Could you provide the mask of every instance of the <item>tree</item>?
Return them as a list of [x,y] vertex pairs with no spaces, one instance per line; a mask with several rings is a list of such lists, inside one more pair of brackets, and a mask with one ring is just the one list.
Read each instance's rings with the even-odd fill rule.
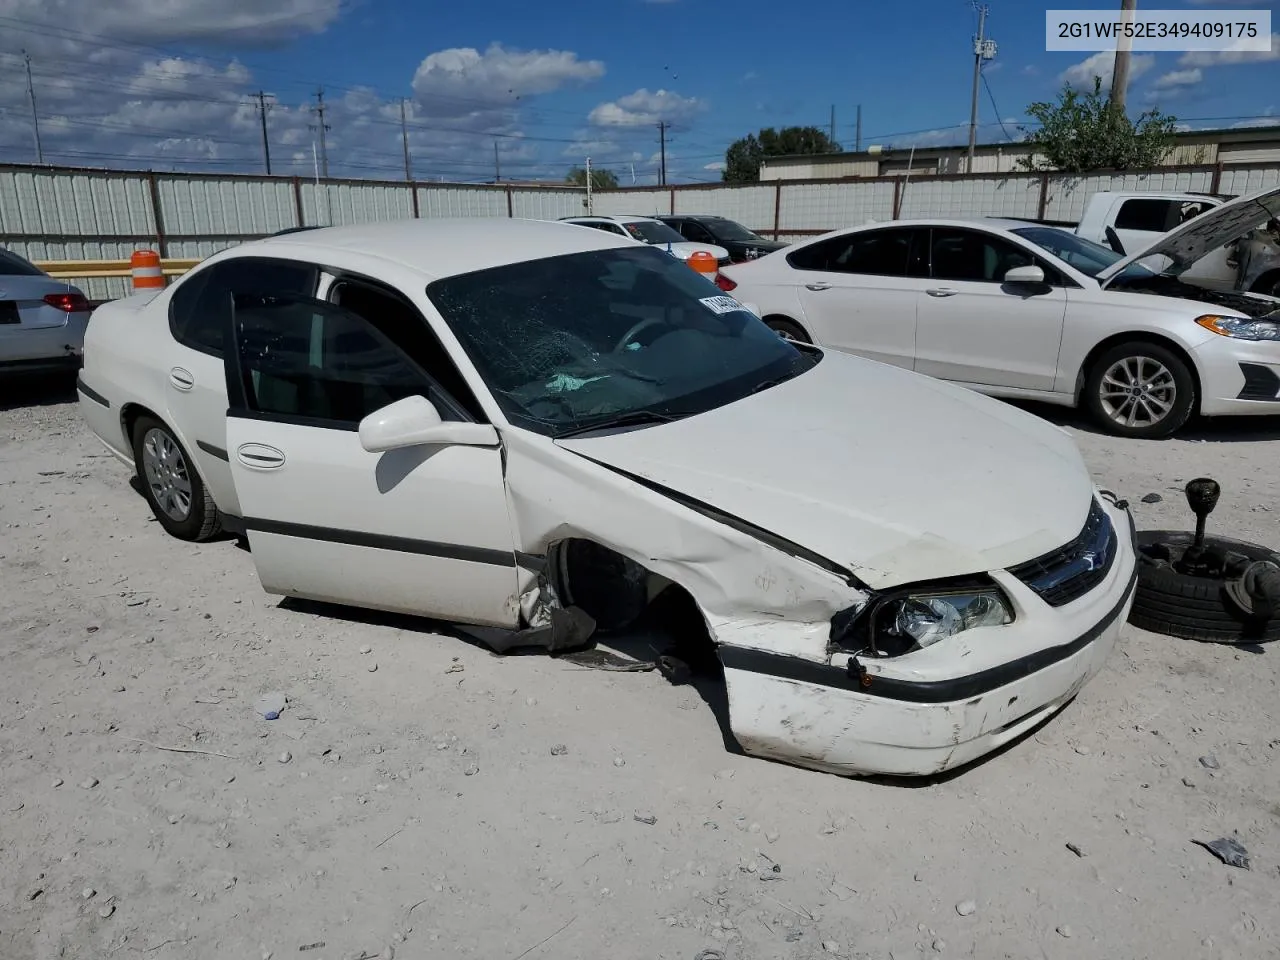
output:
[[[619,186],[617,176],[613,172],[605,169],[596,168],[591,171],[591,185],[594,190],[607,189],[615,189]],[[587,177],[585,168],[575,166],[571,169],[566,177],[566,182],[581,187],[585,188],[587,184]]]
[[1034,154],[1019,161],[1026,170],[1052,169],[1072,173],[1081,173],[1103,169],[1125,170],[1157,168],[1172,148],[1175,118],[1155,108],[1142,114],[1134,121],[1102,94],[1102,79],[1095,76],[1093,92],[1081,93],[1065,85],[1056,103],[1034,102],[1027,109],[1027,114],[1041,124],[1037,130],[1022,129]]
[[726,151],[722,181],[729,183],[745,183],[758,181],[761,162],[764,157],[791,155],[814,155],[840,152],[841,147],[818,127],[808,126],[804,127],[788,127],[777,130],[766,128],[733,142]]

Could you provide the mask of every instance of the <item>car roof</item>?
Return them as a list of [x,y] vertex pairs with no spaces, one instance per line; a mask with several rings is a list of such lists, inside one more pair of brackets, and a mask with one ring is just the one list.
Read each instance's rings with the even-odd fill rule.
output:
[[555,221],[496,218],[467,218],[415,219],[313,229],[288,233],[243,244],[233,249],[236,256],[268,256],[287,251],[291,257],[337,266],[356,258],[375,258],[410,268],[430,280],[514,263],[572,253],[634,246],[632,240],[600,231],[578,230],[573,224]]
[[660,221],[657,217],[634,215],[594,215],[594,214],[561,218],[567,221],[604,221],[622,224],[634,222]]

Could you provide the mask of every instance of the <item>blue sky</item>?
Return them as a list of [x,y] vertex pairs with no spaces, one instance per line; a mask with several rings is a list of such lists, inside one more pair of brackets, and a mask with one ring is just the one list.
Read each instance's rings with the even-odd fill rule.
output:
[[[29,162],[35,156],[22,50],[30,54],[46,161],[77,164],[259,172],[264,168],[254,91],[267,91],[273,172],[307,174],[313,170],[315,88],[326,88],[329,170],[334,175],[403,178],[399,99],[404,97],[415,178],[493,179],[495,142],[504,179],[558,178],[588,155],[627,182],[654,183],[660,119],[671,123],[668,153],[671,180],[714,180],[727,143],[763,126],[828,123],[834,105],[838,141],[852,149],[857,104],[863,107],[863,144],[924,145],[961,142],[967,135],[974,10],[963,0],[918,0],[914,4],[816,0],[797,7],[759,0],[712,6],[692,0],[547,0],[537,5],[507,0],[478,3],[413,3],[406,0],[27,0],[0,0],[0,160]],[[1136,54],[1129,99],[1132,113],[1156,105],[1194,127],[1268,124],[1280,108],[1279,41],[1269,55]],[[1064,82],[1087,84],[1095,71],[1109,78],[1110,56],[1044,52],[1044,5],[1018,0],[991,0],[987,32],[1000,45],[979,100],[983,142],[1017,137],[1029,101],[1053,98]],[[1160,8],[1271,10],[1280,30],[1274,3],[1161,0]]]

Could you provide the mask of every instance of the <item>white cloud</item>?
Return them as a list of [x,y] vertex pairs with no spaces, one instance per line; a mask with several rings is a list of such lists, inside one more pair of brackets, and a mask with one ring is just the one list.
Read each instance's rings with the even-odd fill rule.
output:
[[[1103,91],[1109,89],[1114,68],[1115,51],[1101,51],[1069,67],[1059,75],[1058,80],[1082,92],[1092,91],[1095,77],[1101,77]],[[1154,67],[1156,58],[1150,54],[1135,54],[1130,58],[1129,77],[1130,83]]]
[[515,51],[494,43],[482,53],[473,48],[452,48],[429,54],[417,68],[412,84],[417,99],[431,116],[460,117],[479,111],[510,109],[523,98],[552,92],[570,85],[588,82],[604,75],[605,67],[599,60],[582,61],[573,52],[558,50]]
[[1194,51],[1185,53],[1178,61],[1180,67],[1203,67],[1274,61],[1280,59],[1280,33],[1272,33],[1271,38],[1271,46],[1269,51],[1252,51],[1234,50],[1212,51]]
[[1242,129],[1266,127],[1270,127],[1280,125],[1280,118],[1278,118],[1269,111],[1266,115],[1237,122],[1231,125],[1233,129]]
[[722,161],[715,161],[704,165],[702,169],[709,171],[721,171],[726,168],[726,164]]
[[662,121],[675,125],[680,125],[688,122],[704,109],[704,103],[696,98],[683,97],[674,92],[661,89],[652,92],[643,88],[614,101],[600,104],[591,111],[588,117],[589,122],[598,126],[631,126],[654,125]]
[[1153,89],[1158,91],[1171,90],[1192,86],[1201,83],[1203,79],[1203,72],[1198,68],[1172,71],[1164,74],[1154,81]]

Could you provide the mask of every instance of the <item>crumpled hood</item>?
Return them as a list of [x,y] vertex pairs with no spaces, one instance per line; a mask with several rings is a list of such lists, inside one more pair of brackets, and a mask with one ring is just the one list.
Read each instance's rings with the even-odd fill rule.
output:
[[797,378],[721,408],[680,421],[613,434],[556,441],[560,446],[597,462],[707,504],[812,551],[845,568],[873,588],[1000,569],[1035,558],[1070,541],[1080,532],[1090,506],[1094,486],[1073,440],[1061,430],[1015,408],[952,385],[845,354],[826,352],[819,364]]

